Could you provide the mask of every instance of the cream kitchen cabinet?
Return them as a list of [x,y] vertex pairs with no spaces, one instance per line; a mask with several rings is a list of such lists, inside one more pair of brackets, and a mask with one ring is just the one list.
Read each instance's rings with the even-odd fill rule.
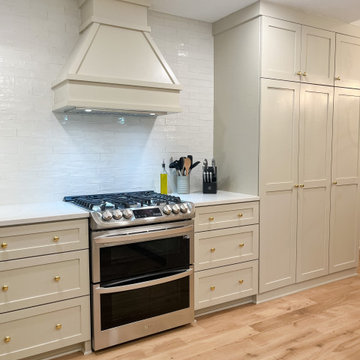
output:
[[48,222],[15,226],[8,226],[0,227],[0,336],[0,359],[15,360],[52,351],[52,355],[64,347],[78,345],[88,352],[90,348],[90,319],[88,225],[87,219]]
[[331,143],[333,88],[262,79],[261,127],[260,176],[260,231],[262,235],[260,251],[260,292],[265,292],[276,288],[328,274],[328,254],[329,238]]
[[300,81],[306,83],[329,85],[333,85],[334,81],[335,36],[335,33],[328,31],[268,17],[262,17],[262,64],[261,77],[268,78],[296,81]]
[[358,266],[359,231],[359,173],[360,165],[359,161],[360,147],[360,90],[335,88],[333,130],[333,147],[332,178],[333,182],[331,194],[330,261],[330,272],[334,272]]
[[[356,274],[358,254],[358,230],[357,226],[359,199],[358,183],[359,137],[359,94],[357,90],[339,88],[354,86],[360,74],[357,66],[360,32],[359,28],[266,2],[260,2],[220,20],[213,25],[215,57],[215,90],[214,155],[225,171],[219,171],[218,184],[224,190],[260,194],[259,293],[256,300],[262,301]],[[336,76],[340,76],[340,80],[334,81]],[[336,73],[334,62],[336,57]]]
[[360,61],[360,38],[341,34],[336,34],[336,60],[335,81],[335,85],[341,87],[360,88],[360,69],[359,65]]
[[200,310],[245,298],[257,294],[258,290],[258,253],[259,231],[258,227],[259,217],[259,206],[258,201],[205,206],[196,206],[195,227],[194,263],[195,273],[194,281],[195,285],[195,310]]

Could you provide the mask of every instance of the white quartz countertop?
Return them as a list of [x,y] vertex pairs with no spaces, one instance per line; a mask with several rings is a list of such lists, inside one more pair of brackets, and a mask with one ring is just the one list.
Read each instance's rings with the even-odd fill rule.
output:
[[27,224],[43,222],[67,220],[90,217],[88,212],[72,204],[61,201],[57,202],[22,204],[0,206],[0,227],[5,226]]
[[257,201],[260,200],[258,196],[246,194],[223,191],[219,190],[216,194],[205,194],[201,192],[197,192],[188,194],[172,194],[180,197],[183,201],[187,201],[192,202],[198,207],[202,206],[217,205],[227,204],[241,202]]

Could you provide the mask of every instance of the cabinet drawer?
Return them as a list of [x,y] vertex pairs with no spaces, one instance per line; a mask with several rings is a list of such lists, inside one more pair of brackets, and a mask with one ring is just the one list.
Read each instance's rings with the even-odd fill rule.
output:
[[195,310],[235,300],[252,295],[257,294],[258,282],[258,261],[256,260],[250,262],[222,267],[214,269],[206,270],[195,273]]
[[240,203],[224,205],[219,205],[196,208],[195,223],[195,232],[217,229],[238,226],[254,224],[258,223],[259,215],[259,207],[258,202],[249,202],[247,203]]
[[88,219],[76,220],[56,222],[19,226],[6,227],[0,228],[0,261],[61,252],[88,248]]
[[90,315],[89,296],[85,296],[80,298],[69,300],[8,313],[1,315],[0,326],[0,360],[14,360],[26,358],[40,353],[49,351],[82,342],[90,340]]
[[72,252],[10,261],[10,262],[0,262],[0,313],[51,302],[89,294],[89,271],[88,250]]
[[258,244],[259,234],[258,225],[249,225],[251,226],[238,227],[207,232],[195,233],[195,271],[216,267],[233,264],[246,261],[254,260],[258,258]]

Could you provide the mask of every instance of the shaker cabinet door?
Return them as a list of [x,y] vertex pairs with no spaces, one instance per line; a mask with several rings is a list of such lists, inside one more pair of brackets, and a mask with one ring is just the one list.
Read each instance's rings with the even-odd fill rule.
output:
[[335,86],[343,87],[360,88],[360,65],[359,67],[360,59],[360,38],[358,38],[346,35],[336,34],[336,59],[335,82]]
[[265,78],[269,78],[285,80],[299,81],[300,79],[298,73],[300,70],[301,32],[301,25],[281,20],[266,17],[262,17],[262,57],[261,76]]
[[333,88],[314,85],[308,85],[302,84],[300,96],[299,152],[299,177],[298,200],[297,257],[297,264],[296,281],[300,282],[328,274],[329,221],[330,211],[330,189],[332,122],[333,96]]
[[323,30],[305,26],[302,26],[302,36],[301,59],[301,81],[305,83],[328,85],[334,85],[334,69],[335,47],[335,33],[333,32]]
[[295,283],[296,245],[297,201],[297,192],[294,186],[298,178],[297,167],[298,132],[299,110],[299,98],[300,84],[281,81],[263,79],[261,94],[261,119],[260,174],[260,234],[261,238],[260,257],[260,278],[259,289],[261,293]]
[[332,186],[331,197],[330,258],[330,273],[356,267],[358,263],[359,205],[359,156],[360,144],[359,140],[360,132],[360,90],[345,89],[335,88],[334,107],[333,134]]

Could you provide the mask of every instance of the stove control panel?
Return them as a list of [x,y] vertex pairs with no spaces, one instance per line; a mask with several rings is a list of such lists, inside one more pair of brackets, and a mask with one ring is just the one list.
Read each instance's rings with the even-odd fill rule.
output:
[[136,220],[137,219],[142,218],[153,217],[162,216],[162,214],[159,208],[144,208],[140,209],[134,209],[133,212]]
[[91,216],[92,220],[90,226],[94,230],[99,229],[123,227],[148,224],[184,220],[193,218],[195,213],[194,207],[192,203],[186,202],[188,203],[170,204],[150,207],[132,208],[122,208],[115,209],[111,208],[100,211],[95,211],[91,212]]

